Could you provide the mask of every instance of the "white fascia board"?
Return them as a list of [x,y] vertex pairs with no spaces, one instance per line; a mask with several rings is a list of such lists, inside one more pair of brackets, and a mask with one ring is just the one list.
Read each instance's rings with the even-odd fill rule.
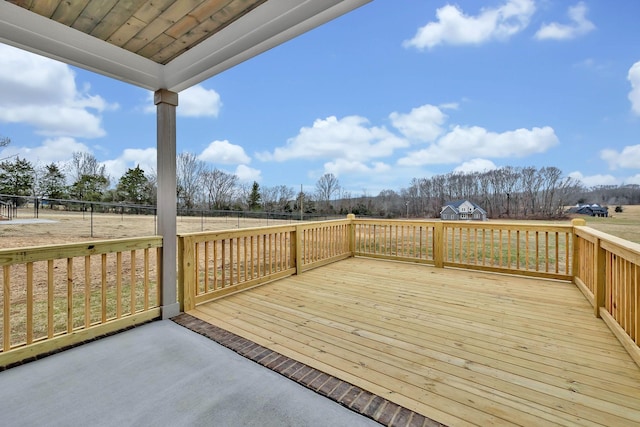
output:
[[251,12],[175,59],[166,65],[164,76],[166,88],[178,92],[201,82],[238,64],[359,7],[373,0],[269,0]]
[[0,1],[0,42],[28,51],[101,74],[151,90],[161,88],[163,71],[162,66],[152,61],[123,49],[41,16],[6,1]]

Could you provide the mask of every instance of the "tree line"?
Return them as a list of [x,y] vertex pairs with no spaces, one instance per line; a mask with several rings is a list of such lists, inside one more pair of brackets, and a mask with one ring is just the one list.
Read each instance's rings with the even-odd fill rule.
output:
[[[390,218],[405,217],[438,217],[441,209],[449,201],[468,199],[483,207],[490,218],[555,218],[563,215],[566,206],[578,203],[623,204],[640,204],[640,185],[583,187],[579,181],[566,176],[557,167],[504,167],[484,172],[454,173],[412,179],[408,187],[398,190],[386,189],[373,196],[363,191],[361,195],[354,196],[341,185],[337,177],[328,172],[319,178],[313,190],[305,192],[286,185],[261,186],[257,183],[241,183],[237,175],[209,166],[193,154],[184,152],[177,155],[176,171],[178,208],[197,210],[232,210],[345,215],[349,213]],[[62,166],[54,163],[37,167],[25,159],[16,156],[0,162],[0,194],[55,200],[71,200],[155,206],[157,197],[157,178],[155,172],[142,170],[139,165],[129,169],[118,179],[108,176],[104,166],[91,153],[75,152],[69,162]],[[6,145],[10,142],[3,138],[0,143]],[[18,205],[24,199],[15,198]]]

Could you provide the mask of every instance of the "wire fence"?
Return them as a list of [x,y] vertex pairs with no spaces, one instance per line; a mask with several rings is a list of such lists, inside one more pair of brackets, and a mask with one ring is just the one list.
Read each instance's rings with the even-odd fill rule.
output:
[[[121,203],[95,202],[78,200],[43,198],[0,194],[0,217],[5,220],[54,219],[64,216],[84,221],[83,233],[88,232],[91,238],[97,235],[104,236],[106,233],[98,228],[107,226],[112,227],[114,218],[118,218],[123,222],[136,222],[144,223],[144,234],[157,234],[157,206]],[[194,231],[205,231],[223,228],[239,228],[305,221],[319,221],[344,217],[340,215],[332,215],[311,213],[252,211],[177,208],[177,225],[184,224],[183,230]]]

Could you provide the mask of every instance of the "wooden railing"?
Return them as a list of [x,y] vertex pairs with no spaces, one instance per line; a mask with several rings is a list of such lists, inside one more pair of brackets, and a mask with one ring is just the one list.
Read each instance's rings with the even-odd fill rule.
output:
[[295,226],[274,226],[261,228],[252,228],[230,231],[182,234],[178,236],[178,292],[182,311],[190,310],[196,305],[212,298],[221,296],[295,273]]
[[314,268],[352,256],[352,251],[350,247],[351,220],[335,220],[302,225],[296,226],[296,240],[295,244],[297,249],[296,264],[298,274],[309,269]]
[[574,266],[574,282],[582,291],[594,308],[594,314],[604,320],[634,359],[639,366],[640,364],[640,245],[606,234],[585,226],[575,226],[576,251]]
[[360,220],[355,220],[355,255],[429,264],[439,267],[453,267],[566,280],[571,280],[571,268],[573,229],[571,225],[538,225],[506,223],[439,221]]
[[546,224],[540,225],[505,223],[469,222],[443,222],[443,265],[468,269],[566,280],[571,280],[571,265],[573,228],[569,225],[558,225]]
[[[436,245],[436,228],[440,222],[430,221],[368,220],[354,220],[354,255],[359,256],[405,261],[417,262],[429,264],[435,264],[440,245]],[[442,231],[440,227],[440,237]]]
[[351,256],[349,244],[350,220],[337,220],[286,226],[276,226],[228,231],[182,234],[178,236],[178,292],[180,296],[181,309],[187,311],[199,304],[221,296],[294,274]]
[[0,306],[0,367],[40,354],[45,353],[159,317],[162,237],[145,237],[127,239],[0,250],[1,283]]
[[178,236],[178,290],[183,311],[190,310],[199,304],[225,295],[352,256],[361,256],[429,264],[439,267],[455,267],[567,280],[571,280],[572,225],[531,225],[428,221],[358,220],[351,216],[345,220],[329,221],[227,231],[183,234]]
[[[592,304],[596,315],[602,317],[640,366],[640,245],[593,230],[581,220],[574,220],[572,225],[477,222],[362,220],[350,215],[347,219],[282,226],[178,235],[178,293],[182,310],[188,310],[205,301],[352,256],[359,256],[429,264],[438,267],[452,267],[574,281]],[[0,367],[152,319],[160,317],[162,237],[147,237],[62,245],[0,250]]]

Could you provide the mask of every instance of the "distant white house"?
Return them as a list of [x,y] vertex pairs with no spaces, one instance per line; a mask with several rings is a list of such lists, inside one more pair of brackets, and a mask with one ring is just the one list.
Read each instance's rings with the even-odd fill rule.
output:
[[440,218],[443,220],[478,220],[483,221],[487,220],[487,212],[478,205],[468,200],[457,200],[459,201],[449,202],[443,207],[440,213]]

